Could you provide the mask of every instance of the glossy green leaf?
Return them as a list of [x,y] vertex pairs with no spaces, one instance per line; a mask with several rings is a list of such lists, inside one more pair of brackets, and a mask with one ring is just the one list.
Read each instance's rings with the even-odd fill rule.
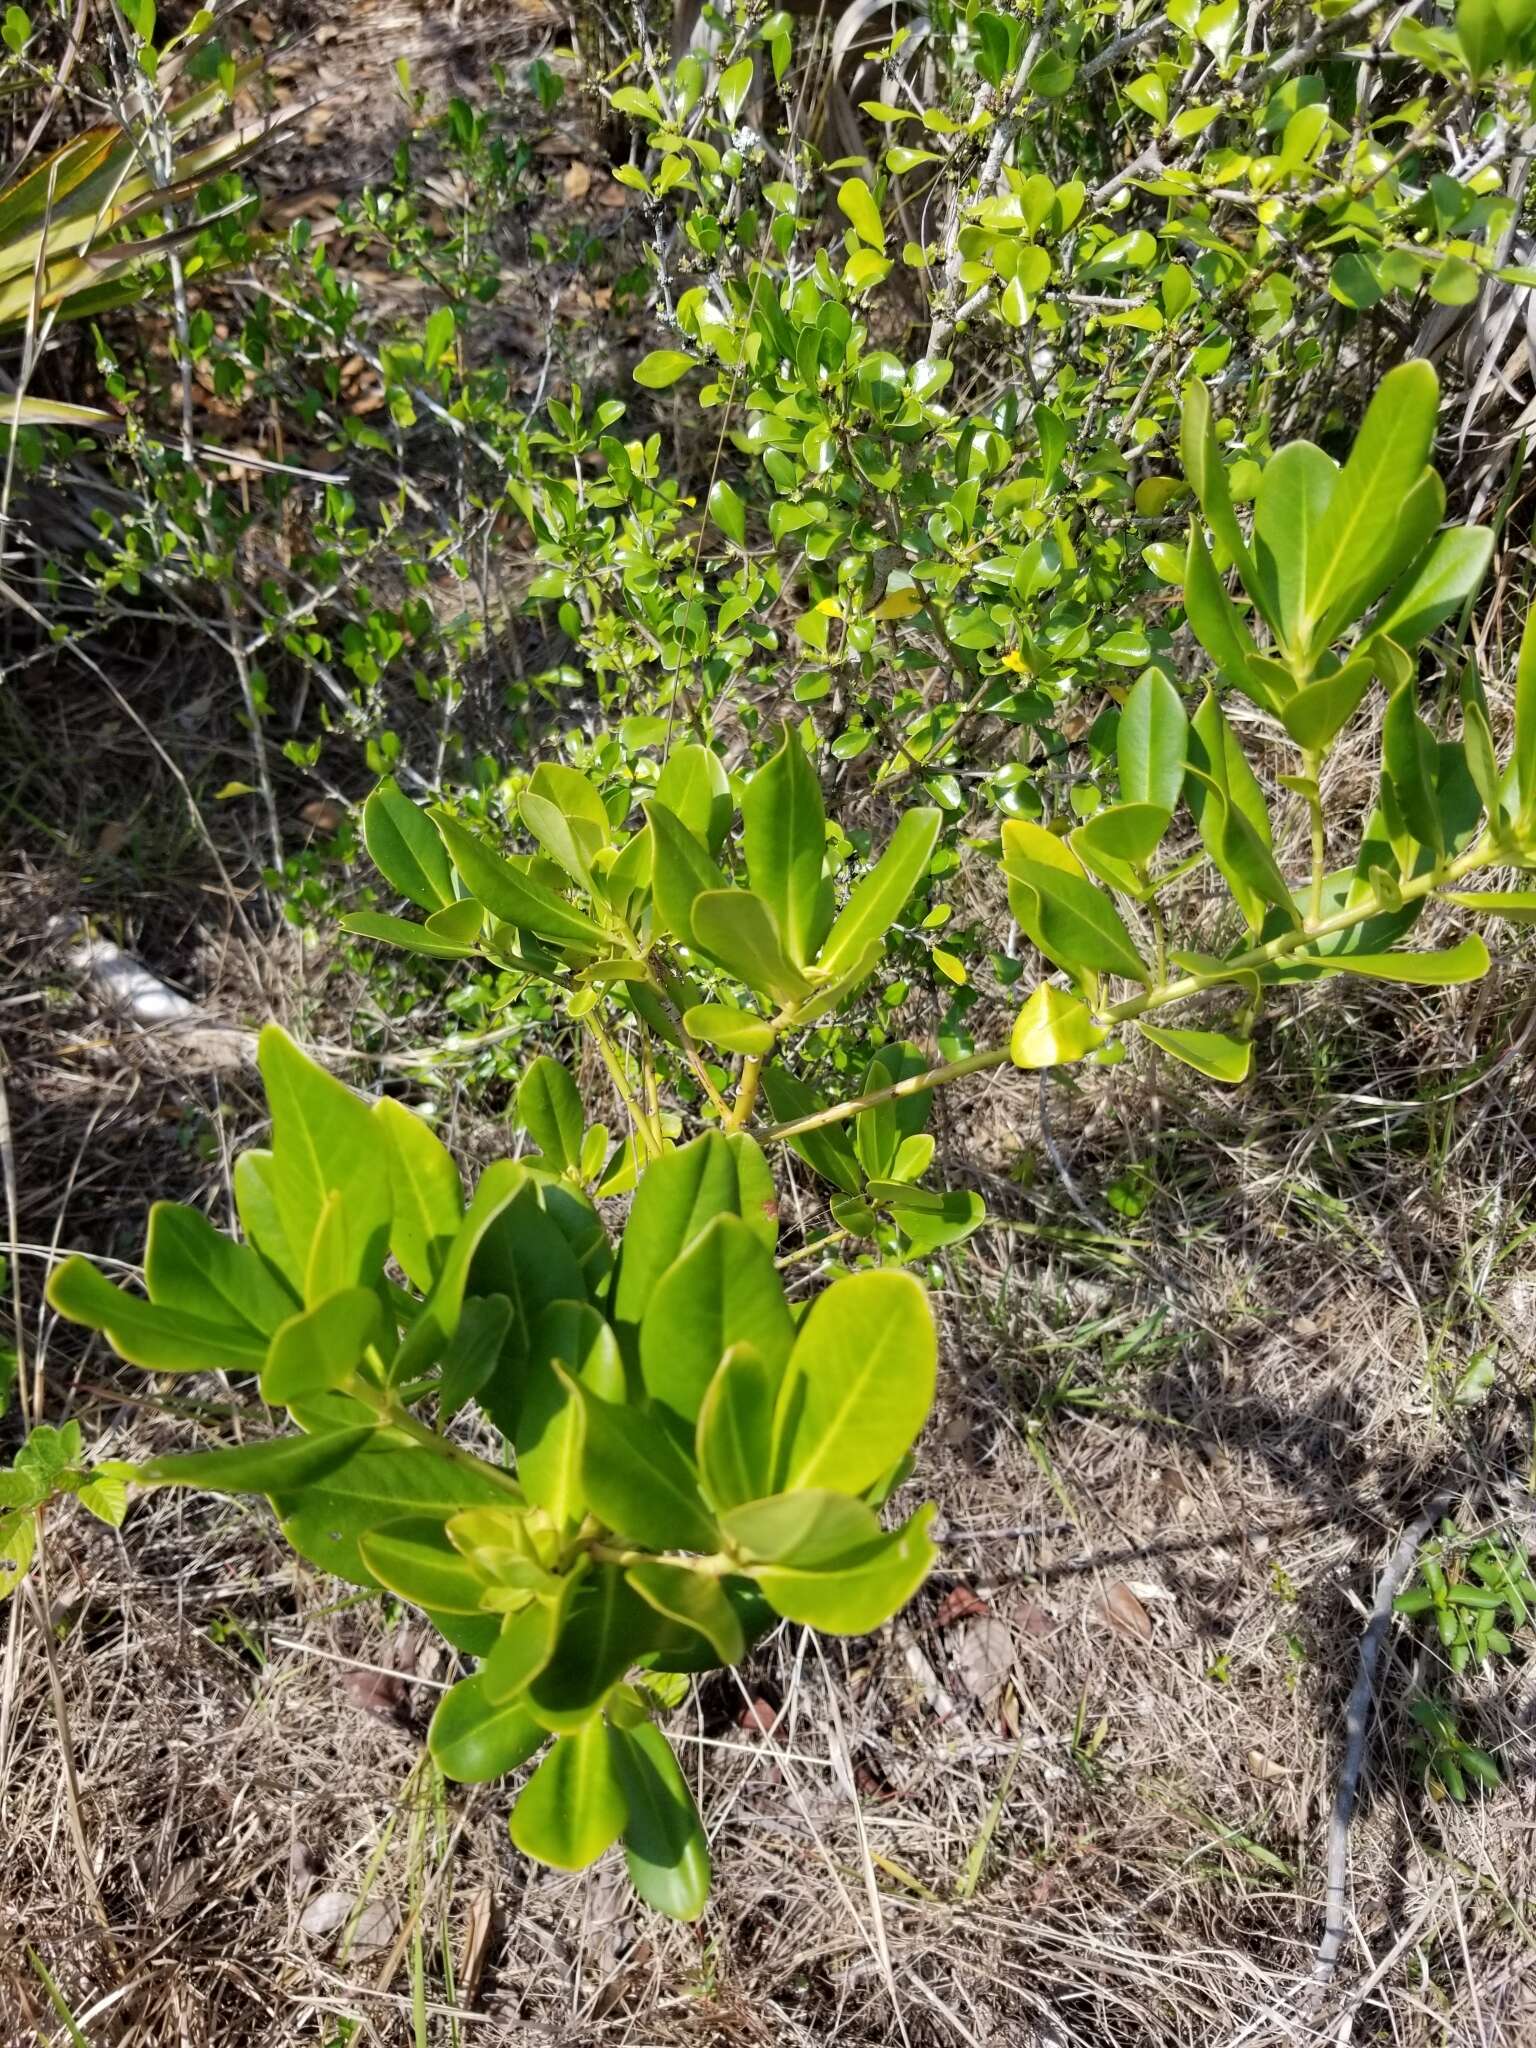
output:
[[608,1402],[623,1402],[626,1377],[617,1341],[610,1327],[588,1301],[554,1302],[542,1312],[530,1336],[526,1379],[517,1425],[518,1476],[530,1499],[548,1511],[558,1525],[580,1518],[587,1504],[581,1473],[585,1439],[585,1412],[580,1401],[571,1395],[569,1381],[577,1381]]
[[1146,983],[1150,974],[1111,900],[1084,877],[1064,869],[1005,853],[1004,871],[1011,885],[1033,899],[1030,920],[1036,942],[1047,956],[1070,971],[1088,970],[1117,974]]
[[1306,652],[1313,623],[1309,605],[1314,559],[1323,522],[1337,486],[1339,465],[1311,442],[1299,440],[1284,445],[1264,467],[1255,498],[1253,557],[1265,614],[1277,623],[1281,644],[1299,655]]
[[1342,954],[1316,963],[1320,972],[1354,974],[1373,979],[1416,986],[1439,987],[1458,985],[1482,978],[1492,964],[1485,944],[1478,934],[1469,934],[1453,947],[1439,952],[1414,953]]
[[159,1201],[151,1206],[145,1257],[145,1283],[150,1302],[216,1324],[232,1321],[256,1334],[269,1336],[298,1306],[293,1295],[254,1249],[237,1244],[216,1229],[199,1210]]
[[90,1261],[76,1255],[66,1260],[50,1277],[46,1293],[49,1304],[66,1319],[104,1333],[115,1351],[128,1361],[154,1371],[204,1371],[259,1372],[265,1360],[268,1338],[247,1324],[229,1320],[214,1322],[171,1308],[158,1306],[111,1285]]
[[464,1300],[456,1327],[443,1353],[438,1383],[439,1419],[444,1426],[479,1392],[497,1369],[511,1329],[514,1308],[505,1296],[491,1294]]
[[580,1391],[586,1425],[581,1478],[590,1507],[612,1531],[646,1548],[656,1550],[681,1549],[712,1553],[719,1534],[699,1491],[696,1471],[661,1421],[647,1411],[603,1400],[583,1386]]
[[541,1181],[529,1172],[509,1203],[490,1218],[470,1260],[467,1292],[502,1294],[513,1304],[513,1329],[504,1371],[497,1372],[479,1394],[480,1405],[506,1436],[516,1435],[524,1386],[522,1368],[528,1356],[531,1333],[550,1304],[581,1300],[588,1292],[577,1248],[560,1221],[560,1211],[569,1203],[581,1213],[580,1198],[565,1185]]
[[727,1350],[740,1343],[751,1344],[772,1371],[781,1369],[794,1343],[794,1327],[771,1252],[757,1232],[738,1216],[727,1213],[716,1216],[663,1273],[650,1296],[640,1325],[639,1354],[645,1389],[659,1408],[691,1428],[705,1394]]
[[1300,922],[1291,893],[1271,851],[1271,831],[1263,793],[1236,736],[1212,693],[1208,693],[1191,725],[1186,792],[1204,844],[1229,887],[1247,923],[1256,932],[1263,923],[1266,907],[1276,907],[1289,924]]
[[1110,887],[1142,900],[1155,894],[1151,883],[1141,872],[1156,851],[1172,819],[1169,811],[1155,804],[1127,803],[1102,808],[1070,834],[1070,845],[1084,867]]
[[718,477],[709,490],[707,503],[710,516],[714,523],[725,536],[738,547],[745,546],[746,530],[746,509],[742,499],[726,479]]
[[882,1531],[872,1509],[842,1493],[820,1490],[756,1502],[732,1511],[724,1518],[726,1531],[750,1561],[750,1572],[773,1607],[788,1619],[834,1634],[863,1634],[881,1625],[911,1599],[938,1556],[928,1531],[936,1511],[931,1505],[921,1508],[898,1530]]
[[[509,1475],[473,1462],[452,1461],[377,1430],[345,1460],[325,1469],[320,1476],[283,1477],[260,1489],[271,1495],[289,1544],[321,1569],[366,1587],[375,1583],[362,1558],[359,1539],[369,1530],[411,1514],[445,1520],[461,1508],[504,1504],[521,1498]],[[299,1440],[317,1443],[330,1441],[327,1435]]]
[[[863,1183],[859,1164],[845,1127],[835,1124],[788,1139],[790,1149],[824,1179],[847,1194],[856,1194]],[[781,1063],[775,1062],[763,1068],[761,1087],[776,1119],[787,1123],[827,1108],[826,1101]]]
[[1518,829],[1527,835],[1536,830],[1536,607],[1528,610],[1519,649],[1515,684],[1513,753],[1508,774],[1508,792]]
[[794,1002],[809,992],[809,984],[792,962],[783,945],[779,926],[770,905],[753,890],[725,889],[696,896],[691,908],[695,944],[756,992],[784,1003]]
[[526,1696],[529,1709],[552,1731],[579,1728],[592,1718],[608,1691],[638,1660],[677,1635],[676,1629],[634,1592],[620,1567],[604,1563],[590,1571],[572,1593],[551,1661],[532,1683]]
[[932,1314],[923,1288],[908,1275],[892,1271],[871,1271],[842,1278],[819,1294],[800,1328],[786,1370],[776,1416],[775,1468],[778,1491],[836,1486],[852,1494],[873,1483],[913,1444],[929,1412],[935,1391],[937,1347]]
[[731,65],[721,74],[716,89],[720,109],[727,123],[735,123],[752,85],[754,74],[754,63],[752,57],[744,57]]
[[459,1681],[440,1697],[429,1727],[427,1740],[430,1753],[445,1777],[456,1783],[482,1784],[511,1773],[529,1759],[548,1738],[546,1731],[517,1700],[496,1705],[487,1700],[479,1675]]
[[1445,850],[1445,838],[1437,787],[1438,755],[1436,739],[1416,710],[1414,685],[1410,683],[1394,693],[1388,702],[1382,729],[1382,770],[1406,826],[1419,843],[1432,849],[1438,857]]
[[612,1316],[621,1333],[637,1333],[650,1298],[663,1273],[719,1214],[742,1215],[771,1249],[777,1230],[772,1211],[772,1183],[759,1149],[750,1139],[734,1139],[712,1130],[650,1164],[642,1177],[624,1233],[612,1298]]
[[352,1287],[324,1298],[287,1320],[273,1336],[261,1379],[262,1398],[274,1405],[290,1405],[342,1385],[354,1372],[370,1347],[382,1347],[386,1338],[378,1295],[368,1288]]
[[[653,798],[681,822],[711,853],[717,851],[728,830],[733,807],[729,779],[722,761],[712,748],[691,742],[673,746],[657,780]],[[720,878],[716,874],[707,886],[720,887]]]
[[704,1395],[697,1418],[695,1448],[703,1490],[717,1511],[762,1497],[771,1490],[775,1415],[784,1366],[772,1368],[752,1346],[738,1343],[725,1353]]
[[[796,969],[814,960],[832,921],[833,897],[831,883],[823,874],[826,846],[825,816],[818,778],[796,733],[786,728],[779,749],[749,782],[741,801],[743,849],[752,892],[768,906],[785,954]],[[695,907],[695,928],[701,942],[718,953],[699,925],[700,907]]]
[[1247,688],[1249,657],[1256,651],[1252,634],[1234,605],[1216,571],[1199,525],[1192,524],[1186,560],[1183,592],[1187,619],[1201,646],[1229,683]]
[[618,1837],[627,1819],[627,1806],[615,1765],[612,1738],[605,1723],[596,1718],[586,1726],[559,1739],[535,1771],[513,1808],[508,1822],[513,1842],[522,1852],[558,1869],[577,1870],[592,1864]]
[[594,921],[500,855],[448,813],[439,809],[430,813],[466,889],[499,920],[557,944],[592,949],[603,943],[603,930]]
[[424,811],[404,796],[393,779],[386,777],[378,784],[365,803],[363,813],[363,836],[369,855],[390,886],[422,909],[431,912],[455,902],[452,867],[441,838]]
[[304,1265],[288,1244],[277,1205],[273,1184],[274,1162],[270,1151],[252,1148],[237,1156],[231,1177],[236,1207],[244,1237],[277,1271],[288,1284],[297,1298],[303,1286]]
[[356,936],[395,946],[428,957],[459,959],[476,957],[480,949],[473,941],[447,936],[432,930],[425,924],[379,912],[361,911],[346,914],[339,921],[342,929]]
[[1150,807],[1171,813],[1177,805],[1182,789],[1187,747],[1188,719],[1178,691],[1160,670],[1149,667],[1129,693],[1122,707],[1117,736],[1117,758],[1123,806]]
[[652,844],[652,890],[656,916],[663,930],[689,945],[694,945],[693,906],[701,895],[726,889],[725,879],[710,858],[702,840],[660,800],[645,806]]
[[1208,1078],[1234,1085],[1246,1078],[1251,1067],[1252,1047],[1249,1041],[1214,1031],[1150,1026],[1142,1021],[1139,1025],[1142,1035],[1165,1052]]
[[695,1004],[684,1012],[683,1021],[688,1032],[694,1039],[731,1053],[760,1058],[772,1051],[777,1035],[770,1023],[750,1012],[720,1003]]
[[442,1522],[430,1517],[401,1517],[363,1533],[359,1546],[363,1561],[380,1584],[418,1607],[460,1613],[479,1612],[484,1581],[449,1541]]
[[558,1596],[552,1599],[532,1598],[502,1621],[495,1641],[481,1665],[479,1674],[486,1699],[497,1706],[525,1700],[530,1688],[551,1663],[565,1617],[580,1587],[580,1580],[570,1575],[558,1582]]
[[288,1435],[221,1450],[166,1455],[137,1463],[134,1476],[143,1483],[184,1485],[216,1493],[273,1495],[295,1487],[315,1485],[332,1477],[373,1447],[381,1434],[376,1424],[315,1435]]
[[518,813],[522,823],[544,852],[583,895],[594,894],[593,857],[604,842],[593,834],[583,819],[569,817],[559,804],[530,786],[518,798]]
[[307,1266],[309,1251],[329,1194],[336,1191],[342,1199],[354,1273],[360,1274],[380,1267],[388,1243],[391,1209],[389,1174],[380,1170],[379,1128],[367,1103],[309,1059],[278,1026],[268,1024],[260,1034],[258,1056],[272,1119],[272,1162],[270,1182],[286,1243],[294,1257]]
[[1446,890],[1444,900],[1505,921],[1517,924],[1536,924],[1536,891],[1468,890],[1462,891]]
[[1370,687],[1374,672],[1371,660],[1362,656],[1351,660],[1331,675],[1304,687],[1282,705],[1279,714],[1289,736],[1303,749],[1321,753],[1328,748],[1351,718]]
[[373,1115],[385,1138],[385,1158],[391,1195],[390,1250],[407,1276],[423,1292],[429,1291],[441,1273],[463,1216],[462,1188],[458,1169],[450,1153],[426,1122],[395,1101],[385,1097],[374,1105]]
[[627,1567],[627,1577],[632,1588],[659,1613],[705,1638],[723,1665],[736,1664],[746,1652],[746,1641],[739,1617],[722,1590],[719,1579],[680,1564],[661,1561]]
[[1311,545],[1306,617],[1310,629],[1328,628],[1344,598],[1369,590],[1375,569],[1388,558],[1405,501],[1421,480],[1430,452],[1438,408],[1438,381],[1432,366],[1422,359],[1413,359],[1390,370],[1377,387]]
[[1016,1018],[1010,1041],[1010,1055],[1014,1064],[1025,1069],[1045,1069],[1075,1062],[1103,1044],[1108,1036],[1094,1021],[1088,1006],[1076,997],[1043,983],[1033,991]]
[[635,367],[632,373],[634,381],[646,389],[663,390],[676,383],[693,365],[695,359],[682,351],[670,349],[657,349],[649,352]]
[[838,208],[850,222],[860,239],[883,254],[886,248],[886,233],[879,209],[867,183],[860,177],[850,177],[840,184],[836,195]]
[[1183,469],[1207,522],[1229,560],[1236,564],[1248,593],[1258,601],[1257,576],[1232,505],[1230,488],[1214,424],[1209,394],[1198,378],[1184,388],[1179,445]]
[[885,938],[927,870],[942,826],[942,813],[936,808],[918,808],[903,814],[877,863],[855,886],[822,945],[817,964],[830,974],[844,972],[861,959],[874,941]]
[[516,1117],[533,1138],[541,1155],[555,1171],[564,1171],[579,1164],[585,1121],[582,1101],[566,1066],[548,1055],[540,1055],[528,1064],[516,1093]]
[[623,1835],[629,1877],[637,1893],[652,1908],[672,1919],[690,1923],[700,1917],[708,1900],[711,1872],[707,1841],[686,1782],[665,1737],[649,1722],[610,1732],[627,1814]]
[[1438,534],[1421,561],[1387,597],[1374,629],[1390,636],[1407,650],[1416,647],[1423,639],[1470,604],[1483,584],[1495,541],[1491,528],[1477,527],[1454,527]]

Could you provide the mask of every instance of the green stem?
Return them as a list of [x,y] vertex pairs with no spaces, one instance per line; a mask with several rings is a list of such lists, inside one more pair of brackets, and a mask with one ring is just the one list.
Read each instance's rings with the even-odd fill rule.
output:
[[1312,870],[1309,909],[1309,921],[1315,924],[1321,919],[1326,871],[1325,825],[1319,788],[1323,757],[1319,751],[1303,750],[1304,773],[1312,785],[1312,793],[1307,798],[1311,824]]
[[728,1132],[737,1132],[743,1128],[756,1103],[762,1068],[762,1058],[748,1055],[744,1061],[738,1085],[735,1103],[729,1113],[725,1127]]
[[626,1567],[662,1563],[682,1565],[704,1576],[725,1577],[741,1570],[740,1561],[722,1552],[709,1555],[675,1552],[652,1552],[609,1543],[593,1542],[585,1546],[586,1554],[594,1560]]
[[659,1158],[665,1149],[658,1131],[654,1129],[648,1116],[635,1095],[614,1048],[596,1017],[589,1014],[583,1021],[591,1033],[612,1080],[650,1157]]
[[526,1497],[512,1474],[454,1443],[418,1419],[388,1391],[373,1386],[355,1374],[346,1384],[345,1391],[372,1409],[384,1425],[398,1430],[418,1445],[446,1461],[486,1479],[514,1498],[518,1505],[527,1506]]

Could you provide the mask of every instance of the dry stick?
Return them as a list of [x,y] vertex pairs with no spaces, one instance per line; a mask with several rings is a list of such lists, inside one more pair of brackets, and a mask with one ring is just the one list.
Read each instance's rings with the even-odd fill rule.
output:
[[1346,1934],[1347,1876],[1349,1833],[1364,1762],[1372,1707],[1375,1699],[1375,1674],[1396,1598],[1413,1567],[1419,1548],[1431,1527],[1450,1504],[1451,1495],[1442,1495],[1433,1500],[1404,1532],[1378,1582],[1375,1597],[1360,1644],[1357,1675],[1344,1712],[1347,1744],[1329,1825],[1324,1933],[1315,1955],[1311,1975],[1313,2002],[1320,1998],[1333,1979]]

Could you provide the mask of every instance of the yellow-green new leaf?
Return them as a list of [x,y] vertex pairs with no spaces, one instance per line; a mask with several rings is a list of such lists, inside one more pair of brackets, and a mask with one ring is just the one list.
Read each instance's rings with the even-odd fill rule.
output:
[[826,822],[819,780],[796,733],[786,727],[779,749],[752,778],[741,799],[742,841],[751,890],[769,906],[785,954],[797,970],[814,959],[832,921],[833,893],[825,874]]
[[1107,1035],[1094,1021],[1088,1006],[1080,999],[1044,983],[1028,998],[1015,1022],[1010,1041],[1010,1054],[1015,1066],[1026,1069],[1046,1069],[1075,1062],[1105,1043]]
[[67,1319],[103,1333],[119,1356],[152,1371],[209,1371],[258,1372],[266,1357],[268,1336],[243,1321],[214,1321],[173,1308],[158,1306],[115,1287],[86,1259],[76,1255],[65,1261],[50,1278],[47,1289],[48,1304]]
[[793,1497],[795,1509],[779,1498],[749,1504],[724,1518],[728,1532],[752,1561],[750,1571],[770,1604],[787,1618],[834,1634],[864,1634],[880,1625],[910,1600],[938,1555],[928,1532],[936,1510],[931,1504],[919,1509],[899,1530],[883,1532],[871,1508],[839,1492],[821,1491]]
[[741,1621],[721,1587],[719,1579],[680,1564],[659,1561],[628,1567],[627,1576],[632,1588],[661,1615],[691,1629],[706,1640],[724,1665],[734,1665],[745,1655],[746,1641]]
[[908,1274],[883,1269],[838,1279],[817,1298],[802,1324],[787,1366],[777,1408],[775,1465],[778,1491],[832,1487],[854,1494],[882,1477],[914,1442],[932,1405],[936,1376],[937,1343],[931,1310],[924,1289]]
[[772,1487],[774,1414],[783,1377],[783,1365],[772,1368],[750,1344],[738,1343],[725,1353],[699,1407],[695,1436],[696,1454],[703,1490],[717,1512],[763,1497]]
[[387,881],[414,904],[429,913],[455,903],[452,865],[440,836],[425,811],[406,798],[392,778],[386,777],[376,786],[363,807],[363,834],[368,853]]
[[771,906],[754,890],[720,889],[696,896],[690,910],[694,943],[755,992],[783,1003],[798,1001],[810,992],[810,984],[790,959],[782,941],[780,927]]
[[1238,1084],[1248,1076],[1252,1057],[1252,1043],[1226,1034],[1204,1030],[1157,1027],[1142,1023],[1139,1027],[1143,1036],[1166,1053],[1210,1079],[1227,1084]]
[[695,359],[682,351],[670,349],[658,349],[649,352],[636,366],[632,373],[635,382],[646,389],[663,390],[674,384],[694,365]]
[[816,963],[824,972],[836,975],[850,968],[862,959],[873,942],[884,939],[926,872],[942,825],[942,812],[934,807],[923,807],[904,813],[876,865],[856,884],[823,943]]
[[441,1274],[464,1211],[459,1171],[450,1153],[425,1121],[389,1097],[374,1104],[373,1115],[384,1133],[391,1198],[390,1249],[404,1272],[423,1293],[429,1292]]
[[683,1015],[684,1026],[693,1038],[731,1053],[760,1058],[771,1052],[777,1035],[770,1023],[750,1012],[719,1003],[692,1005]]
[[384,1344],[384,1324],[378,1296],[368,1287],[349,1287],[322,1300],[286,1321],[273,1337],[261,1378],[262,1398],[279,1407],[310,1399],[348,1381],[369,1348]]
[[860,239],[883,255],[886,249],[886,233],[878,207],[867,183],[860,177],[851,177],[840,184],[837,194],[837,205],[852,225]]
[[1456,946],[1439,952],[1415,953],[1342,954],[1313,961],[1303,954],[1303,959],[1325,974],[1353,974],[1368,978],[1414,986],[1439,987],[1458,985],[1480,979],[1492,965],[1484,940],[1475,933],[1467,935]]
[[412,1604],[427,1610],[472,1614],[480,1610],[485,1581],[449,1541],[442,1521],[434,1517],[402,1517],[365,1532],[358,1541],[363,1560],[380,1584]]
[[629,1813],[616,1770],[610,1730],[599,1718],[578,1731],[560,1738],[532,1776],[510,1814],[509,1827],[513,1843],[526,1854],[560,1869],[575,1870],[589,1866],[619,1837]]

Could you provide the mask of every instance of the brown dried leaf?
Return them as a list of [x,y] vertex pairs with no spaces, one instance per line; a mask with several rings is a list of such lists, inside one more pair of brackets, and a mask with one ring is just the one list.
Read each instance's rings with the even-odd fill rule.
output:
[[1101,1615],[1117,1633],[1143,1641],[1149,1641],[1153,1633],[1153,1624],[1146,1609],[1131,1588],[1122,1582],[1115,1582],[1107,1591],[1100,1605]]
[[579,201],[587,195],[593,182],[591,169],[578,158],[568,166],[562,178],[562,189],[565,200],[572,202]]
[[934,1626],[939,1629],[945,1629],[973,1616],[986,1615],[989,1611],[987,1604],[968,1586],[961,1584],[952,1588],[941,1601],[934,1617]]
[[488,1887],[483,1887],[474,1894],[469,1903],[455,1984],[456,1998],[463,2008],[472,2010],[483,1972],[494,1921],[495,1904],[493,1891]]
[[996,1615],[984,1613],[969,1619],[957,1629],[952,1650],[954,1668],[960,1685],[973,1697],[986,1701],[996,1696],[1012,1672],[1014,1655],[1012,1634],[1006,1623]]
[[309,801],[303,805],[300,815],[305,823],[322,833],[333,834],[339,830],[345,818],[345,810],[341,804],[330,798],[322,798]]
[[408,1687],[397,1674],[363,1669],[350,1669],[341,1674],[341,1687],[356,1707],[379,1718],[399,1724],[408,1717]]
[[777,1724],[778,1712],[766,1699],[756,1695],[741,1711],[737,1718],[737,1725],[751,1734],[770,1734]]

